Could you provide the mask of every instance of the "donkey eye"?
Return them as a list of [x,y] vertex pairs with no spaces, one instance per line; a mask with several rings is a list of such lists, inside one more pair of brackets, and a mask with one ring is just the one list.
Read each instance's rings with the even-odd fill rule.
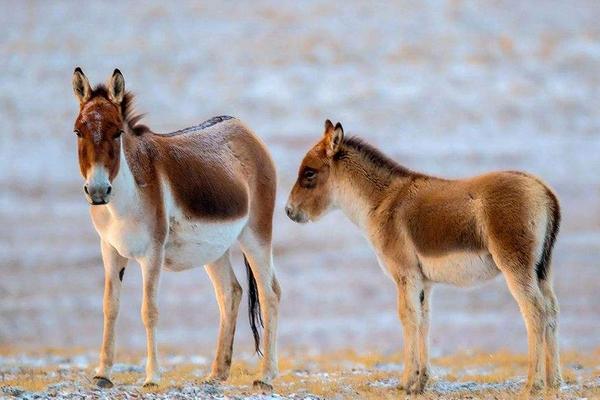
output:
[[312,179],[316,176],[316,172],[313,170],[305,170],[304,173],[304,177],[308,179]]

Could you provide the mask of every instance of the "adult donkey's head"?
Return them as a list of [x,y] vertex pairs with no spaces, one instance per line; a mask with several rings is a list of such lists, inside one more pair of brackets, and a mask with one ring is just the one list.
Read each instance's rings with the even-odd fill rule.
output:
[[77,66],[73,75],[73,90],[80,104],[80,110],[75,122],[74,131],[77,136],[80,171],[85,180],[83,189],[90,204],[95,205],[107,204],[110,199],[112,188],[111,183],[118,174],[121,146],[120,137],[124,128],[124,119],[122,111],[122,105],[125,95],[125,85],[123,76],[119,70],[115,69],[109,81],[108,86],[99,85],[93,90],[88,80],[81,69]]

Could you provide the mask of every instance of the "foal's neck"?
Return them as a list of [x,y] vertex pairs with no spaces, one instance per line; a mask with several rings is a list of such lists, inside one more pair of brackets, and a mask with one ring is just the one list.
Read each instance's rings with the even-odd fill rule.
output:
[[390,186],[398,187],[410,181],[414,175],[411,171],[402,169],[400,166],[395,170],[378,165],[362,155],[357,150],[350,148],[345,148],[343,157],[335,161],[333,172],[335,181],[334,202],[352,222],[362,229],[366,228],[370,216],[373,212],[389,194]]

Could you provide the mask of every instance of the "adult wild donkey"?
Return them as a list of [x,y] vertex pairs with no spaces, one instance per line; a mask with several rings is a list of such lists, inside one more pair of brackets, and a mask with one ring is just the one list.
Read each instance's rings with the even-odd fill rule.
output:
[[204,264],[213,283],[221,315],[217,351],[208,380],[220,381],[228,379],[237,314],[242,291],[230,263],[229,250],[236,241],[240,243],[245,259],[249,284],[249,313],[257,351],[259,347],[258,322],[264,322],[265,331],[262,376],[254,385],[267,390],[277,373],[276,335],[280,290],[272,262],[272,220],[276,188],[276,178],[274,165],[264,144],[241,122],[231,117],[215,117],[199,125],[168,134],[157,134],[139,123],[141,117],[133,113],[133,96],[125,90],[124,78],[119,70],[115,70],[107,86],[99,85],[92,89],[81,69],[76,67],[73,77],[73,90],[80,103],[80,112],[75,122],[80,168],[85,181],[84,190],[91,207],[91,218],[100,238],[105,274],[104,307],[104,331],[99,364],[95,381],[100,387],[111,387],[110,375],[114,357],[114,329],[119,307],[119,294],[124,271],[129,259],[140,263],[143,279],[143,299],[141,312],[147,335],[147,358],[145,386],[158,384],[160,377],[157,361],[156,328],[158,315],[157,294],[161,270],[180,271]]
[[376,149],[357,138],[345,138],[341,124],[335,126],[328,120],[325,124],[325,135],[305,156],[286,208],[287,215],[296,222],[314,221],[331,209],[340,208],[365,234],[371,243],[382,267],[397,285],[399,314],[405,334],[403,386],[410,393],[422,392],[429,377],[428,358],[429,298],[432,283],[439,282],[466,285],[503,274],[524,318],[528,334],[529,368],[526,392],[540,389],[544,383],[542,353],[545,347],[545,376],[548,387],[558,387],[561,381],[557,339],[557,322],[558,304],[552,288],[550,263],[552,250],[560,223],[559,203],[553,192],[537,178],[521,172],[498,172],[461,180],[440,179],[411,171],[395,163]]

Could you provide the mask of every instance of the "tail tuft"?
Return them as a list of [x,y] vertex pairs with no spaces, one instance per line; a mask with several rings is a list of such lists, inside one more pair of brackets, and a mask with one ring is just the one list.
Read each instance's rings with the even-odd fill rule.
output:
[[250,326],[254,337],[256,353],[262,357],[262,353],[260,347],[260,331],[258,326],[260,323],[260,327],[264,327],[261,312],[261,308],[258,293],[256,280],[245,254],[243,256],[248,279],[248,310]]
[[541,257],[536,266],[536,273],[539,281],[545,280],[547,278],[550,266],[552,251],[555,243],[559,228],[561,219],[561,215],[559,203],[555,195],[548,189],[547,191],[550,202],[549,209],[550,213]]

